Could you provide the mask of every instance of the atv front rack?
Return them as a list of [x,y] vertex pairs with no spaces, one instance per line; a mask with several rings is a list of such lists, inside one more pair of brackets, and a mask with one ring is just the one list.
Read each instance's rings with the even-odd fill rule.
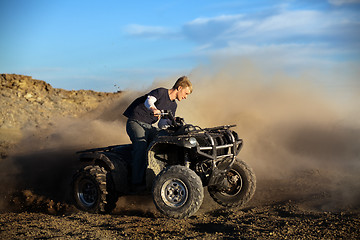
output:
[[[242,139],[239,139],[237,133],[229,129],[236,125],[226,125],[228,126],[215,127],[217,128],[204,129],[203,133],[207,139],[210,146],[201,146],[197,144],[196,150],[198,154],[208,158],[211,165],[211,175],[209,179],[208,186],[213,186],[219,189],[224,190],[224,179],[226,179],[226,174],[232,167],[236,159],[236,157],[240,151],[243,143]],[[223,165],[220,169],[218,164],[227,162],[227,165]],[[224,161],[223,162],[224,158],[229,158],[229,161]]]
[[198,144],[196,148],[197,153],[207,158],[211,159],[215,161],[222,159],[226,157],[230,157],[234,160],[240,151],[243,143],[242,139],[238,139],[237,135],[234,135],[235,132],[232,131],[228,128],[236,126],[234,125],[229,125],[225,126],[219,127],[214,128],[204,129],[204,134],[207,138],[209,142],[210,146],[201,146]]

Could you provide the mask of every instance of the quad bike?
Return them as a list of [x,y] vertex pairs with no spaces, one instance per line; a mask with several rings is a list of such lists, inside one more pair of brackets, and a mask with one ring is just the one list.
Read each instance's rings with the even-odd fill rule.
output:
[[[243,161],[236,157],[241,149],[243,142],[235,131],[230,129],[236,125],[228,125],[211,128],[202,128],[190,124],[186,124],[182,118],[174,118],[170,111],[162,111],[162,117],[171,120],[171,126],[165,130],[161,130],[161,134],[148,146],[147,154],[148,166],[146,174],[147,190],[151,190],[154,203],[158,210],[166,216],[174,218],[186,218],[196,213],[201,206],[204,196],[204,187],[207,186],[210,196],[219,204],[226,207],[237,207],[242,206],[250,200],[255,193],[256,185],[256,180],[253,170]],[[78,152],[80,160],[87,164],[75,174],[73,180],[73,195],[77,208],[86,211],[95,213],[110,212],[115,208],[118,198],[129,194],[129,172],[132,148],[131,144],[126,144],[86,150]]]

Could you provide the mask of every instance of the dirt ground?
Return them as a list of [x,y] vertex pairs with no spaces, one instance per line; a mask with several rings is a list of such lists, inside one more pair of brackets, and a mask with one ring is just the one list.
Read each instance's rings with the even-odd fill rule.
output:
[[357,180],[352,174],[348,179],[344,176],[338,176],[322,169],[300,169],[289,176],[275,178],[257,175],[257,188],[253,199],[245,206],[241,208],[226,209],[217,205],[206,191],[204,201],[199,211],[189,218],[180,220],[168,218],[160,214],[154,206],[151,195],[120,197],[115,210],[110,214],[92,214],[79,211],[73,206],[70,195],[72,174],[80,167],[74,150],[58,149],[54,151],[41,151],[0,159],[0,179],[2,179],[0,186],[0,239],[360,239],[360,194]]
[[2,239],[125,239],[246,239],[359,239],[359,214],[347,213],[309,213],[298,210],[295,204],[288,203],[261,207],[255,207],[242,210],[219,210],[209,211],[184,220],[167,219],[152,211],[146,212],[139,210],[120,211],[110,215],[95,215],[84,213],[72,213],[61,215],[50,215],[45,213],[27,212],[1,214],[1,231],[0,235]]
[[[257,193],[248,205],[243,208],[227,209],[218,206],[206,192],[204,202],[198,213],[187,219],[176,220],[165,217],[158,212],[154,206],[151,195],[124,197],[120,198],[113,213],[102,215],[85,213],[76,209],[70,204],[62,202],[56,202],[44,196],[37,195],[30,190],[26,190],[12,197],[10,206],[0,214],[0,239],[7,239],[360,239],[360,211],[356,205],[341,206],[342,210],[332,211],[326,211],[328,207],[334,208],[333,193],[321,190],[309,189],[307,184],[303,184],[304,188],[293,189],[296,185],[279,180],[263,181],[258,181]],[[306,179],[311,181],[317,179],[313,172],[304,174],[296,179],[302,183]]]

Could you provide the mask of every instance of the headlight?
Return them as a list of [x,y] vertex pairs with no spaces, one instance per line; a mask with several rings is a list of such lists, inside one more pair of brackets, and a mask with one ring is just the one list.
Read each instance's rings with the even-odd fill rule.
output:
[[189,138],[189,143],[194,146],[196,146],[197,142],[196,138],[192,137]]

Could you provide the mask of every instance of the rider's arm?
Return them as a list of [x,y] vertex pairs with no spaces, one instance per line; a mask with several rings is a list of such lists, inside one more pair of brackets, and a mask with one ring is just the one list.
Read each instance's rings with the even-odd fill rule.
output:
[[157,109],[155,105],[155,102],[158,100],[153,96],[149,95],[146,100],[144,104],[146,108],[147,108],[153,112],[155,116],[156,115],[160,114],[160,110]]
[[157,109],[155,105],[155,102],[158,100],[153,96],[149,95],[146,100],[145,103],[144,103],[147,108],[150,109],[152,108]]

